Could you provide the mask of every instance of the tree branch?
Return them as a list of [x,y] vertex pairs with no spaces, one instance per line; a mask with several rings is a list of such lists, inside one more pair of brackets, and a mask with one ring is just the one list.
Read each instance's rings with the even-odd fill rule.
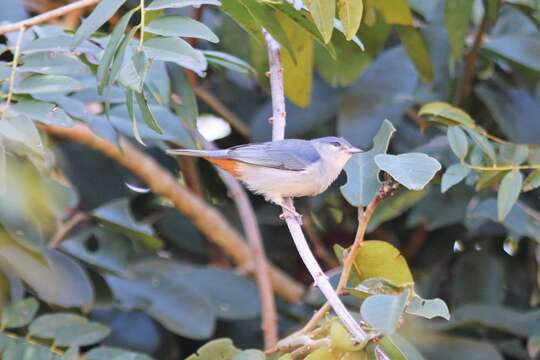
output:
[[[316,285],[322,292],[340,319],[356,341],[361,342],[366,338],[366,334],[349,312],[339,298],[311,251],[302,231],[299,219],[289,216],[287,210],[283,209],[286,222],[299,254],[307,268],[313,278]],[[273,110],[272,125],[273,123],[272,139],[276,141],[284,138],[286,121],[284,86],[283,79],[283,70],[280,59],[280,46],[267,31],[264,31],[265,39],[267,43],[270,70],[269,71]],[[285,200],[287,207],[294,208],[293,199],[289,198]]]
[[[206,238],[222,248],[225,253],[232,258],[237,265],[250,269],[252,261],[252,255],[242,236],[238,233],[219,211],[194,194],[189,190],[179,185],[171,174],[150,157],[136,149],[131,143],[122,138],[120,142],[120,147],[94,134],[86,125],[77,124],[71,128],[49,125],[42,125],[42,129],[53,135],[83,144],[106,155],[131,171],[145,182],[155,194],[160,195],[170,200],[177,209],[193,223]],[[277,267],[270,266],[270,275],[272,284],[277,293],[285,299],[291,302],[298,302],[303,294],[303,288]]]
[[66,5],[31,18],[18,22],[1,26],[0,27],[0,35],[11,32],[16,31],[22,28],[26,28],[45,22],[49,21],[67,14],[73,11],[77,10],[94,5],[102,0],[81,0],[74,3]]

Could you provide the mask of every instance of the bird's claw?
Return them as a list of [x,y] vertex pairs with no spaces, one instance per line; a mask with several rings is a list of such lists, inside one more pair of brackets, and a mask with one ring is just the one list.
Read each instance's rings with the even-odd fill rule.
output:
[[292,212],[288,210],[284,210],[284,212],[278,216],[281,220],[294,219],[301,225],[303,224],[303,219],[302,221],[303,216],[297,212]]

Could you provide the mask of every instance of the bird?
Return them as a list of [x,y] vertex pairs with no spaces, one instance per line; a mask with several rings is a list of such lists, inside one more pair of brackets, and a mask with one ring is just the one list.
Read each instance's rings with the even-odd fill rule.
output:
[[318,195],[326,190],[335,180],[341,172],[348,160],[355,154],[364,151],[355,147],[342,137],[328,136],[311,140],[289,139],[259,143],[252,143],[235,146],[226,149],[218,150],[169,149],[165,152],[171,155],[201,157],[229,173],[242,182],[250,191],[263,196],[268,201],[280,206],[301,219],[301,215],[286,203],[285,199],[289,198]]

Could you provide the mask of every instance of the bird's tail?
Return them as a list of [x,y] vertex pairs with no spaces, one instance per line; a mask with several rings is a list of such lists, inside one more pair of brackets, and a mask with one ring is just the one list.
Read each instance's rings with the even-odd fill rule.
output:
[[165,152],[170,155],[179,155],[197,157],[222,157],[226,155],[226,151],[222,150],[207,150],[209,151],[204,150],[182,149],[169,149]]

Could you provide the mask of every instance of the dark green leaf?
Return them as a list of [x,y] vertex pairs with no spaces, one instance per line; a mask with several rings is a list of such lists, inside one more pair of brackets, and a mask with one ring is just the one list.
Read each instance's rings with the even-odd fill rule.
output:
[[521,172],[515,170],[507,173],[502,180],[499,187],[497,199],[498,218],[502,223],[516,202],[520,194],[523,182],[523,176]]
[[226,359],[233,359],[234,356],[238,355],[241,351],[235,347],[230,339],[217,339],[209,342],[198,349],[196,354],[190,356],[185,360],[203,360]]
[[315,24],[322,35],[325,43],[328,43],[331,39],[334,26],[334,21],[336,5],[336,0],[309,0],[309,9]]
[[135,111],[134,109],[135,95],[134,91],[131,89],[126,89],[126,105],[129,116],[131,120],[132,125],[133,135],[138,142],[144,146],[146,146],[141,137],[139,132]]
[[351,205],[356,206],[366,206],[373,198],[381,185],[378,178],[379,170],[374,160],[376,155],[386,153],[390,139],[395,130],[394,126],[386,119],[373,140],[373,148],[369,151],[355,155],[349,160],[345,167],[345,171],[347,174],[347,183],[340,188],[342,194]]
[[441,188],[441,192],[444,193],[450,188],[460,182],[470,173],[471,169],[459,163],[449,166],[445,172],[442,177]]
[[40,52],[38,53],[29,54],[21,58],[22,65],[16,68],[18,72],[32,72],[49,75],[69,75],[74,76],[87,75],[92,74],[88,66],[76,57],[70,54],[66,54],[51,52]]
[[124,4],[126,0],[102,0],[96,7],[89,17],[85,19],[77,30],[71,44],[72,51],[84,40],[89,37],[114,15],[119,8]]
[[18,328],[23,327],[30,323],[36,314],[39,307],[39,303],[33,298],[27,298],[27,299],[20,301],[3,308],[2,312],[1,325],[2,329]]
[[215,35],[213,31],[204,24],[189,17],[183,16],[172,16],[164,16],[152,21],[145,27],[145,31],[151,33],[163,36],[172,36],[187,37],[204,39],[214,43],[219,42],[219,38]]
[[140,111],[142,115],[144,121],[151,129],[160,134],[164,133],[159,124],[153,114],[143,93],[134,93]]
[[374,160],[378,167],[389,174],[398,182],[411,190],[420,190],[426,186],[429,182],[441,168],[440,164],[437,160],[422,153],[408,153],[399,155],[380,154],[375,156]]

